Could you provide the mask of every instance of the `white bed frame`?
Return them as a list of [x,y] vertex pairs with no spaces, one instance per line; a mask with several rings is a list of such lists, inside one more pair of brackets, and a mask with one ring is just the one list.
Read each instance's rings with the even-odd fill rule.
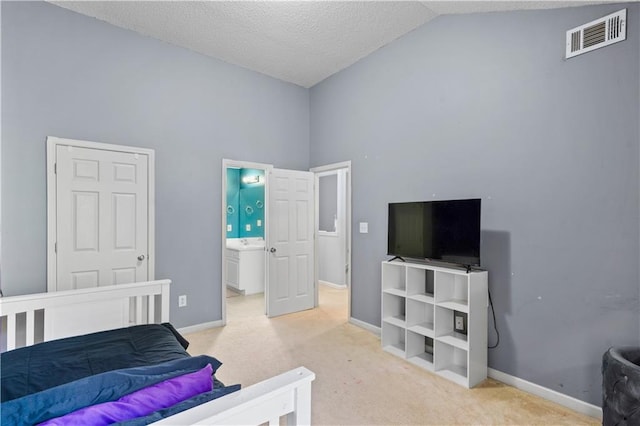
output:
[[[170,279],[86,289],[54,292],[0,298],[0,316],[3,320],[2,345],[8,350],[44,341],[134,325],[165,322],[169,321]],[[304,367],[300,367],[154,423],[159,425],[192,424],[208,425],[261,424],[278,425],[281,417],[286,416],[287,424],[311,424],[311,383],[315,378],[315,374]]]

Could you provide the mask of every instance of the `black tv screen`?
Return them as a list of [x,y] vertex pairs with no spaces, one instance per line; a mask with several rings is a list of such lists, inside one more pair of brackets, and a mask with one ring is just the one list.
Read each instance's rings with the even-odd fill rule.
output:
[[438,260],[465,265],[480,266],[480,233],[481,199],[476,199],[459,200],[390,203],[388,215],[388,255],[418,259]]

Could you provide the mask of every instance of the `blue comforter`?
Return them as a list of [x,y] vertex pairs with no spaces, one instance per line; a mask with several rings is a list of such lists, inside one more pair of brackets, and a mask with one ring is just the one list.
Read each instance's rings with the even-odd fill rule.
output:
[[[170,361],[156,365],[111,371],[87,377],[42,391],[6,402],[1,405],[0,423],[4,425],[34,425],[53,418],[59,417],[79,409],[89,406],[115,400],[123,396],[168,379],[196,371],[210,363],[214,372],[222,364],[214,358],[203,355]],[[133,419],[120,424],[140,425],[149,423],[235,391],[239,389],[239,385],[223,387],[214,387],[213,391],[198,395],[178,404],[145,417]]]
[[4,402],[89,376],[118,369],[157,364],[190,356],[185,350],[188,344],[170,324],[150,324],[100,332],[46,342],[0,354],[1,375],[0,380],[0,401]]

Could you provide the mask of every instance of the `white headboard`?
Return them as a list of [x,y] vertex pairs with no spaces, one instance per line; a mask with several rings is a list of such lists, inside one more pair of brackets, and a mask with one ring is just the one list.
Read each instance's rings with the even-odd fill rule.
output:
[[153,281],[109,286],[86,289],[62,291],[0,298],[0,315],[3,321],[2,325],[3,337],[0,342],[3,350],[10,350],[17,347],[31,345],[41,340],[46,341],[94,332],[140,324],[169,322],[170,280]]

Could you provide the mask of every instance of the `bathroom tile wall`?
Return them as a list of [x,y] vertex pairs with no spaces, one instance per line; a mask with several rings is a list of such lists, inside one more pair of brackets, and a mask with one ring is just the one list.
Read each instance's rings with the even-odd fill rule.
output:
[[239,231],[240,227],[239,214],[240,184],[240,169],[227,168],[227,206],[226,210],[227,216],[227,231],[226,238],[239,238]]
[[259,237],[264,238],[264,214],[265,192],[264,184],[265,178],[263,170],[253,169],[240,169],[239,211],[239,238]]
[[264,184],[265,178],[264,171],[257,169],[235,169],[229,168],[227,171],[227,238],[264,238],[264,214],[265,192]]

